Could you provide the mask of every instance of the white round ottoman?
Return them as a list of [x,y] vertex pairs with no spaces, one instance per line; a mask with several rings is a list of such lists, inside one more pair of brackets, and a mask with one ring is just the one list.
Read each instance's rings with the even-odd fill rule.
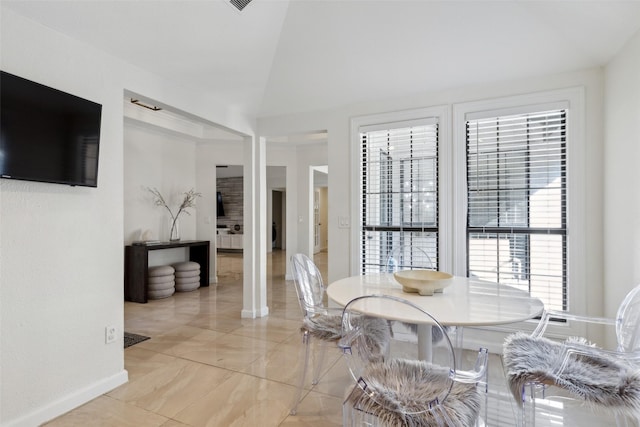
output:
[[148,282],[147,299],[160,299],[169,297],[175,293],[175,283],[174,268],[171,266],[156,266],[148,268]]
[[188,261],[171,264],[175,271],[174,275],[175,279],[175,288],[176,292],[187,292],[197,290],[200,286],[200,266],[197,262]]

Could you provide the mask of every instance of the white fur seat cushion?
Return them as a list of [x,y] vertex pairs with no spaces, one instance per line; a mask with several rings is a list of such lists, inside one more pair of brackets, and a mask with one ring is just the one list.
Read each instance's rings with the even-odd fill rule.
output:
[[[508,383],[516,401],[520,403],[520,396],[522,388],[526,383],[533,382],[557,386],[567,390],[576,397],[593,406],[602,406],[617,410],[640,410],[640,372],[612,356],[608,356],[601,353],[592,356],[583,354],[573,357],[562,372],[556,372],[563,359],[563,344],[543,337],[535,338],[523,333],[517,333],[507,337],[504,346],[504,360]],[[570,338],[567,342],[589,346],[588,342],[581,338]]]
[[[440,417],[427,409],[430,402],[442,395],[451,383],[448,369],[418,360],[394,359],[384,362],[372,362],[365,369],[362,376],[366,382],[366,392],[356,384],[344,403],[357,411],[363,411],[374,416],[385,426],[402,426],[421,427],[447,425]],[[440,405],[440,410],[445,412],[454,426],[473,426],[479,414],[481,403],[480,396],[474,384],[454,382],[450,394]],[[370,394],[376,395],[375,401]]]
[[[342,330],[342,316],[337,314],[320,314],[313,316],[304,318],[303,323],[302,330],[307,331],[314,337],[326,341],[336,341],[341,338]],[[365,316],[357,320],[361,322],[367,322],[363,330],[366,330],[368,342],[374,353],[381,353],[390,339],[391,333],[389,323],[383,319]]]
[[308,331],[313,337],[326,341],[336,341],[340,339],[341,335],[341,315],[323,314],[312,315],[303,319],[303,326],[300,328],[304,331]]

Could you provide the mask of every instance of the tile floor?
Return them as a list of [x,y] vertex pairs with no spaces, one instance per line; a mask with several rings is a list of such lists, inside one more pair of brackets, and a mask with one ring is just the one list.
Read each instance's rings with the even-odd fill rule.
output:
[[[66,426],[165,427],[192,426],[261,426],[341,426],[342,398],[351,380],[338,350],[331,350],[325,363],[326,369],[318,385],[305,389],[296,417],[289,414],[300,365],[302,347],[299,330],[301,315],[292,281],[285,281],[284,252],[277,251],[268,255],[268,294],[269,317],[245,320],[239,316],[242,306],[242,254],[219,253],[218,284],[144,304],[125,302],[125,330],[152,338],[124,350],[125,366],[129,374],[129,382],[106,394],[46,424],[50,427]],[[499,357],[492,356],[487,426],[514,426],[513,407],[505,386]],[[314,259],[326,278],[327,256],[321,253]],[[555,420],[554,425],[563,425],[561,417]]]

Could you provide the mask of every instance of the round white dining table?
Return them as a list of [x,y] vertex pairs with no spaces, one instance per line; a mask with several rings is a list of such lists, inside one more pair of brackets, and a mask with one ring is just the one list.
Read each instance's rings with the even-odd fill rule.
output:
[[[327,295],[330,300],[343,307],[354,298],[369,295],[391,295],[408,300],[430,314],[444,326],[485,326],[515,323],[528,320],[540,315],[545,307],[539,298],[532,297],[526,292],[511,286],[459,276],[454,276],[449,286],[430,296],[423,296],[416,293],[404,292],[401,285],[394,280],[392,273],[377,273],[349,277],[338,280],[330,284],[327,289]],[[425,318],[416,319],[408,318],[405,312],[390,313],[388,307],[379,306],[374,301],[366,307],[367,314],[383,316],[390,319],[414,323],[418,325],[422,356],[429,360],[431,336],[431,327],[420,327]]]
[[[441,293],[435,293],[431,296],[423,296],[416,293],[404,292],[401,286],[390,273],[382,273],[347,277],[331,283],[327,289],[327,295],[334,302],[343,307],[351,300],[360,296],[378,294],[392,295],[409,300],[429,313],[443,325],[462,326],[484,326],[514,323],[531,319],[542,314],[544,304],[540,299],[532,297],[526,292],[511,286],[459,276],[454,276],[450,285],[443,289]],[[397,313],[398,318],[402,318],[402,313]]]

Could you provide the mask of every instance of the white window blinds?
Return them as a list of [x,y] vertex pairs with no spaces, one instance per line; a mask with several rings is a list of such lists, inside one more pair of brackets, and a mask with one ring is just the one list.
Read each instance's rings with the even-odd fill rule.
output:
[[362,274],[385,270],[387,258],[393,249],[402,246],[418,247],[425,251],[429,259],[423,259],[417,251],[406,256],[412,267],[437,268],[438,238],[438,127],[434,120],[423,120],[418,122],[391,124],[360,129],[361,154],[360,169],[361,195],[360,208],[362,228],[360,237]]
[[566,115],[566,110],[555,110],[526,114],[521,114],[466,121],[467,143],[467,264],[469,276],[511,285],[527,291],[533,296],[542,299],[548,309],[565,310],[567,303],[566,287],[567,283],[567,248]]

